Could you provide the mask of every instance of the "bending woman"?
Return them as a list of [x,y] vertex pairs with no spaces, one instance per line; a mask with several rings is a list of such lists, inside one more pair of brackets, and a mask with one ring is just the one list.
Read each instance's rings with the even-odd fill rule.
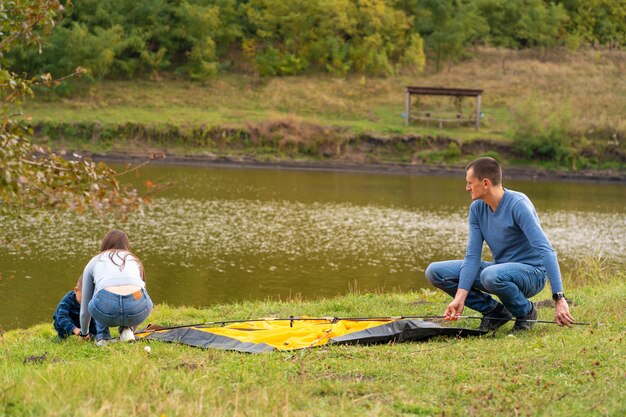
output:
[[90,318],[93,317],[96,323],[96,343],[102,344],[111,339],[109,327],[120,326],[120,341],[127,341],[134,340],[133,330],[148,317],[152,310],[153,304],[145,288],[145,277],[143,265],[137,256],[130,251],[130,243],[125,233],[119,230],[112,230],[106,234],[101,243],[100,253],[92,258],[85,268],[82,276],[83,282],[81,311],[80,315],[81,329],[81,336],[85,337],[88,333]]

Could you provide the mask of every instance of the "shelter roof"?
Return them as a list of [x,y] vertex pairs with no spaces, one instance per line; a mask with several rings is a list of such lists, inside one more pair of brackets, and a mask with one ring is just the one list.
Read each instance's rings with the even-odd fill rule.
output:
[[413,94],[426,95],[453,96],[469,96],[474,97],[478,96],[482,94],[483,90],[475,89],[451,88],[430,87],[408,86],[406,88],[407,93]]

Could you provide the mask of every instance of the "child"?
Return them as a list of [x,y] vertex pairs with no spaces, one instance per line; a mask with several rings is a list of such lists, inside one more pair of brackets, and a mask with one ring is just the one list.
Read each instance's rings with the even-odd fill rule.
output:
[[[78,280],[74,289],[66,294],[59,303],[53,317],[54,323],[54,327],[58,334],[59,339],[64,339],[72,335],[80,335],[80,310],[82,299],[82,275]],[[92,336],[96,334],[95,320],[91,320],[88,333]]]

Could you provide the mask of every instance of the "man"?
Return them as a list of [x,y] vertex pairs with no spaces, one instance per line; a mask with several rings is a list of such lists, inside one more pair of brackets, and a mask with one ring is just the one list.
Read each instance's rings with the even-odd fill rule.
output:
[[[472,200],[469,215],[469,236],[465,258],[461,260],[437,262],[430,264],[425,273],[432,285],[443,290],[454,298],[443,315],[449,320],[457,320],[466,306],[484,314],[479,329],[492,332],[516,316],[513,332],[531,330],[537,317],[536,307],[527,299],[541,292],[549,278],[556,306],[555,320],[559,325],[571,327],[574,320],[570,313],[568,304],[564,296],[560,271],[555,252],[542,229],[533,205],[525,194],[502,188],[502,169],[494,158],[483,157],[473,161],[466,167],[466,191],[470,192]],[[482,261],[483,240],[487,242],[495,262]],[[492,298],[489,294],[497,294],[501,303]]]

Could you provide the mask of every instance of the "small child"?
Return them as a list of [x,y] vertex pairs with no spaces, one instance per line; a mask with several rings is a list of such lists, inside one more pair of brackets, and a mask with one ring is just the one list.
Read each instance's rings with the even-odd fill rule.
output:
[[[59,339],[64,339],[72,335],[80,335],[80,310],[82,299],[82,275],[78,280],[74,289],[66,294],[59,303],[55,312],[53,315],[54,327],[58,334]],[[96,334],[96,329],[95,322],[92,318],[90,322],[89,333],[92,337]]]

